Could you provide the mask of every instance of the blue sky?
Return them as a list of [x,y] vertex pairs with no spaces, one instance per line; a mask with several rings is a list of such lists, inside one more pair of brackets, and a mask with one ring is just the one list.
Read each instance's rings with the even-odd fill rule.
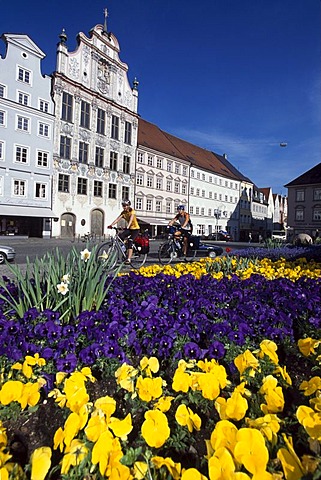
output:
[[[70,0],[53,2],[12,0],[4,3],[1,8],[0,33],[24,33],[29,35],[47,55],[42,67],[43,73],[51,73],[55,68],[56,47],[62,27],[66,30],[69,50],[75,50],[77,33],[81,31],[87,34],[92,27],[104,21],[103,8],[109,9],[108,30],[115,34],[120,44],[120,59],[128,64],[130,81],[137,77],[139,81],[139,112],[142,117],[170,133],[220,154],[226,153],[230,162],[259,187],[272,187],[274,193],[287,193],[284,185],[321,161],[320,150],[321,115],[320,108],[320,34],[321,0],[200,0],[196,2],[188,0],[95,0],[89,2]],[[286,149],[279,146],[280,142],[287,142]],[[0,53],[4,55],[4,45],[0,45]]]

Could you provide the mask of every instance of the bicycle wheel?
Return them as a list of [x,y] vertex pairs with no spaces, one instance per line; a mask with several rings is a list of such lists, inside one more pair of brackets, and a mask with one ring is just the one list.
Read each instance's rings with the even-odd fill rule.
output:
[[196,257],[197,252],[196,248],[195,250],[189,249],[188,249],[186,257],[186,260],[191,261]]
[[135,269],[138,269],[142,267],[145,263],[147,258],[147,254],[145,254],[139,253],[135,248],[130,262],[131,266]]
[[177,257],[177,252],[173,251],[173,246],[174,245],[169,242],[165,242],[159,246],[158,255],[160,263],[164,265],[171,263],[172,260]]
[[118,252],[115,244],[113,243],[104,243],[97,249],[96,256],[96,261],[103,265],[104,269],[108,272],[110,272],[114,269],[115,269],[118,259]]

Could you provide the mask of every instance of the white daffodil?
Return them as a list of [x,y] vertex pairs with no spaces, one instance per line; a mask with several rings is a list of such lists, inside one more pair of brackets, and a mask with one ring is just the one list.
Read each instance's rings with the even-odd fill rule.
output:
[[81,251],[81,259],[85,261],[86,263],[89,258],[90,258],[91,252],[86,248],[85,250]]
[[63,282],[67,284],[71,283],[70,282],[70,274],[65,274],[64,276],[63,274],[62,281]]
[[68,288],[68,284],[64,282],[61,282],[61,283],[57,285],[58,292],[62,294],[62,295],[66,295],[69,290]]

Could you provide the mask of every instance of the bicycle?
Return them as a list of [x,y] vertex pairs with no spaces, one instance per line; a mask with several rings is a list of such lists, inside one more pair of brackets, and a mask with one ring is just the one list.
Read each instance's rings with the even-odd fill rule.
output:
[[[184,256],[183,251],[183,239],[179,227],[173,225],[173,226],[166,227],[168,231],[168,236],[167,241],[160,245],[158,252],[158,257],[161,264],[170,264],[173,260]],[[196,249],[191,249],[189,245],[186,257],[186,260],[191,261],[196,257],[197,251]]]
[[[123,241],[119,236],[117,227],[113,227],[113,230],[115,230],[115,235],[111,239],[111,240],[103,243],[99,246],[96,252],[96,258],[97,262],[103,264],[104,268],[107,273],[111,273],[116,268],[117,264],[122,266],[127,260],[127,240]],[[133,253],[132,257],[130,261],[130,266],[134,268],[134,269],[138,269],[144,265],[147,258],[147,254],[143,248],[134,241],[133,244]]]

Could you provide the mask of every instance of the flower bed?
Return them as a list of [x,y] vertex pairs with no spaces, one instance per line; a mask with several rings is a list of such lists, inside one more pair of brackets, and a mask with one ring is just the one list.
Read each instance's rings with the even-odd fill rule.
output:
[[[104,298],[102,288],[97,302],[85,300],[91,308],[71,316],[69,295],[80,283],[85,286],[81,273],[101,284],[101,276],[87,253],[77,268],[77,278],[73,281],[72,271],[66,263],[57,278],[56,291],[65,299],[61,309],[32,307],[25,302],[25,313],[17,303],[19,295],[28,295],[11,282],[5,282],[1,290],[0,345],[2,371],[0,397],[0,417],[4,422],[0,430],[0,473],[5,475],[15,467],[13,478],[22,478],[32,468],[31,478],[57,478],[182,479],[186,480],[230,478],[276,479],[282,476],[289,479],[314,478],[321,474],[320,459],[320,400],[321,380],[312,369],[320,367],[320,343],[316,334],[321,328],[321,264],[300,259],[295,262],[230,258],[200,261],[187,266],[142,268],[141,273],[121,276],[108,283],[108,294]],[[18,443],[24,452],[24,456],[12,447]],[[50,419],[49,425],[39,428],[45,418]],[[5,299],[10,291],[10,309]],[[46,277],[38,277],[40,286]]]

